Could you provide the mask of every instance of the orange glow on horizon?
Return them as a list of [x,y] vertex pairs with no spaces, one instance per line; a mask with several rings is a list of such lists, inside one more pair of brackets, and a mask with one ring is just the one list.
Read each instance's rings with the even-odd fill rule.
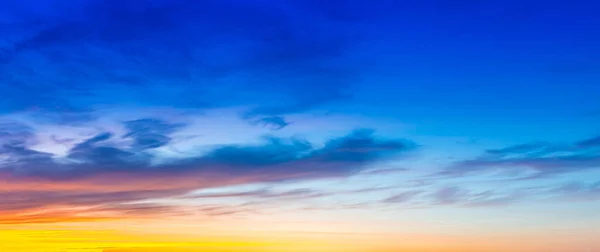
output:
[[[144,233],[137,234],[104,230],[93,231],[89,226],[83,225],[68,228],[62,227],[55,227],[40,224],[36,226],[17,225],[11,226],[0,226],[0,251],[21,252],[161,252],[176,251],[187,252],[196,251],[219,252],[298,252],[303,251],[326,252],[463,252],[503,252],[507,251],[530,252],[549,251],[553,252],[566,251],[574,247],[575,239],[549,242],[548,237],[476,237],[413,235],[392,235],[381,236],[334,234],[306,234],[258,233],[246,235],[237,234],[227,235],[209,235],[202,237],[152,234]],[[584,251],[586,244],[580,244],[581,250],[575,251]]]
[[[29,227],[21,226],[20,228],[0,226],[0,251],[33,252],[163,252],[171,251],[246,252],[298,252],[303,251],[326,252],[442,252],[484,252],[517,251],[514,246],[501,245],[503,241],[470,237],[439,237],[420,235],[392,235],[380,236],[341,234],[310,234],[256,233],[245,235],[234,233],[230,235],[208,235],[203,237],[168,235],[142,233],[138,234],[101,230],[92,231],[89,226],[83,225],[69,228],[39,225]],[[520,251],[539,251],[526,249],[526,244],[522,242]],[[200,233],[202,230],[193,230]]]

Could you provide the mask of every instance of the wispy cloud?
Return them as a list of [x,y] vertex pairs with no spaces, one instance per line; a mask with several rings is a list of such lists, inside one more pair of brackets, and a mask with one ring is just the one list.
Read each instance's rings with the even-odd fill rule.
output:
[[[5,203],[2,211],[22,211],[58,207],[99,207],[107,205],[124,204],[149,199],[167,198],[182,195],[195,189],[252,183],[347,176],[360,171],[371,164],[414,150],[416,144],[404,139],[387,139],[376,136],[372,130],[356,130],[344,136],[331,139],[319,147],[303,139],[267,137],[257,144],[216,146],[201,154],[181,158],[161,159],[153,150],[170,144],[172,134],[181,129],[184,125],[146,118],[124,122],[125,131],[120,137],[110,132],[100,133],[75,144],[62,156],[29,148],[35,140],[35,134],[28,128],[5,124],[1,131],[3,144],[0,150],[0,184],[3,188],[0,193]],[[291,198],[295,199],[324,196],[319,192],[308,190],[294,190],[284,192],[258,191],[224,195],[194,195],[195,198],[237,197],[274,198]]]
[[[256,119],[251,119],[252,123],[255,124],[259,124],[274,130],[279,130],[284,128],[290,125],[292,123],[288,121],[284,118],[285,117],[275,115],[277,116],[270,116],[260,117]],[[252,118],[252,116],[249,117]]]
[[600,181],[594,183],[574,182],[569,183],[556,187],[547,192],[559,199],[571,201],[587,201],[600,200]]
[[460,161],[445,169],[441,174],[448,175],[463,175],[492,170],[506,170],[523,169],[524,172],[530,171],[529,178],[536,178],[559,174],[589,170],[600,168],[600,145],[597,144],[598,138],[593,138],[587,139],[571,144],[554,144],[545,142],[531,143],[512,146],[501,149],[488,150],[485,154],[475,159]]
[[457,186],[451,186],[449,187],[445,187],[441,188],[432,194],[432,197],[437,204],[446,205],[456,204],[457,203],[464,199],[463,198],[467,196],[467,191]]
[[411,190],[413,191],[408,191],[400,193],[385,199],[383,203],[391,203],[395,204],[402,203],[406,203],[410,201],[417,196],[423,193],[423,191],[419,190]]

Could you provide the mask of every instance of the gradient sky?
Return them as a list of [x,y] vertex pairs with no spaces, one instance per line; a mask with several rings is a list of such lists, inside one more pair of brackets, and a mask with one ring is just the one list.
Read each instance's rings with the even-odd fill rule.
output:
[[600,39],[597,1],[353,0],[80,0],[0,0],[0,251],[72,252],[229,251],[279,251],[544,252],[555,251],[588,252],[600,250]]

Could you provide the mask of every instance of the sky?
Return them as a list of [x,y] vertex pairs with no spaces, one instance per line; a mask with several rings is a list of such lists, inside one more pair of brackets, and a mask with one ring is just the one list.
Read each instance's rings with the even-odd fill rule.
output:
[[453,0],[326,0],[92,0],[70,1],[48,0],[0,0],[0,251],[73,252],[239,251],[462,252],[590,252],[600,250],[600,98],[599,4],[594,1],[513,0],[497,1]]

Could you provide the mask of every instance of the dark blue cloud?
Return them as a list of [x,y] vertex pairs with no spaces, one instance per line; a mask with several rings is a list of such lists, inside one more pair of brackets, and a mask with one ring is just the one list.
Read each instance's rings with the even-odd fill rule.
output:
[[212,150],[204,156],[194,161],[195,162],[211,164],[217,166],[225,166],[240,172],[259,171],[281,173],[306,173],[312,176],[329,176],[337,174],[345,174],[358,171],[371,163],[412,150],[417,146],[410,141],[394,139],[390,140],[377,137],[372,130],[363,129],[354,131],[346,136],[329,140],[324,146],[319,148],[304,140],[296,139],[267,138],[265,144],[252,146],[225,146]]
[[324,148],[318,152],[318,155],[321,160],[333,162],[339,161],[344,162],[350,161],[355,162],[367,162],[387,157],[393,154],[397,154],[399,150],[411,150],[417,147],[414,143],[407,141],[382,139],[374,137],[374,131],[369,129],[359,129],[344,137],[333,139],[327,142]]
[[591,148],[600,146],[600,136],[599,136],[597,137],[596,137],[584,140],[577,143],[577,146],[583,148]]
[[172,139],[168,136],[183,127],[183,124],[169,123],[154,119],[139,119],[137,120],[125,122],[125,126],[128,131],[122,138],[133,139],[132,147],[138,149],[151,149],[161,147],[167,145]]
[[0,145],[22,145],[26,143],[34,140],[35,130],[26,125],[19,123],[7,121],[5,122],[0,121]]
[[102,133],[83,142],[74,146],[69,152],[68,157],[69,158],[85,164],[96,166],[100,169],[107,170],[130,169],[131,166],[147,165],[148,159],[146,158],[138,158],[136,154],[132,152],[108,145],[102,145],[105,141],[110,139],[113,135],[110,133]]
[[110,173],[121,173],[130,176],[154,174],[164,176],[176,176],[188,172],[219,174],[235,177],[252,174],[264,176],[266,180],[290,177],[316,177],[346,175],[360,170],[369,164],[412,150],[415,146],[410,141],[383,139],[374,135],[372,130],[357,130],[343,137],[331,139],[322,147],[316,147],[307,141],[299,139],[285,139],[270,137],[265,138],[263,143],[255,145],[228,145],[217,147],[199,156],[185,158],[158,164],[152,164],[156,157],[146,150],[167,145],[170,134],[181,128],[181,124],[172,124],[154,119],[142,119],[124,122],[128,132],[124,135],[124,139],[133,139],[127,147],[109,132],[101,133],[73,146],[67,153],[66,157],[58,159],[51,154],[33,150],[22,140],[18,142],[5,144],[1,150],[6,157],[2,170],[6,174],[22,178],[37,177],[51,180],[87,178]]
[[[274,115],[276,116],[270,116],[260,117],[256,119],[255,120],[251,119],[252,124],[259,124],[270,128],[274,130],[279,130],[284,128],[290,125],[292,123],[288,121],[282,116]],[[249,116],[249,118],[254,118],[253,117],[253,116]]]

